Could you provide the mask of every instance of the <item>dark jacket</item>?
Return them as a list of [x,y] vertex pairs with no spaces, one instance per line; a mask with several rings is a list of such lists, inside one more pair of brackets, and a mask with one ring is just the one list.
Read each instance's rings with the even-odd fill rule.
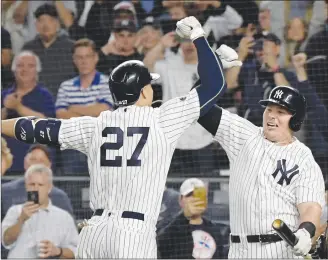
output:
[[[157,243],[159,252],[158,257],[162,259],[189,259],[193,258],[192,254],[193,252],[194,244],[192,234],[192,228],[190,224],[188,219],[181,213],[158,235],[158,239]],[[216,243],[216,250],[212,258],[227,258],[228,248],[228,239],[222,236],[220,226],[203,217],[203,221],[202,230],[208,233],[212,236]]]

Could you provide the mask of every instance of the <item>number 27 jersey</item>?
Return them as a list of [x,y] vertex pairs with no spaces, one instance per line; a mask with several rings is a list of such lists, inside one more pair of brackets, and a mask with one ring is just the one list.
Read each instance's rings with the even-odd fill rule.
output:
[[98,118],[88,117],[80,117],[63,120],[59,133],[59,142],[62,149],[74,149],[86,154],[88,158],[88,164],[90,179],[90,205],[92,210],[101,209],[124,211],[133,211],[142,213],[156,223],[158,216],[167,176],[174,150],[178,139],[187,128],[199,118],[200,112],[199,98],[196,90],[192,90],[186,97],[173,99],[165,103],[159,108],[131,106],[121,107],[114,111],[103,111]]

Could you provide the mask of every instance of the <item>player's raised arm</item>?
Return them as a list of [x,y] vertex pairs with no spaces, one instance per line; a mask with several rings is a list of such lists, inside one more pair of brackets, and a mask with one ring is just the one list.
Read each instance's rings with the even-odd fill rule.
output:
[[224,93],[225,83],[223,69],[219,59],[213,52],[204,36],[205,34],[203,29],[198,21],[195,17],[187,17],[178,22],[176,32],[181,37],[191,39],[195,45],[197,50],[199,63],[198,64],[198,73],[203,83],[199,88],[190,91],[188,95],[170,100],[163,104],[160,109],[160,116],[159,123],[169,139],[173,142],[177,140],[181,135],[200,115],[204,115],[215,103],[220,95]]
[[63,149],[74,149],[82,152],[87,153],[88,148],[96,122],[96,118],[90,117],[85,117],[73,118],[66,120],[60,120],[51,118],[45,119],[38,119],[34,117],[21,117],[19,118],[6,120],[2,120],[1,125],[2,126],[1,133],[8,136],[15,138],[20,141],[31,144],[37,142],[42,144],[59,146]]
[[177,27],[176,32],[180,37],[187,38],[193,41],[194,45],[196,46],[198,57],[198,73],[203,83],[201,87],[196,89],[199,98],[200,108],[200,115],[204,115],[216,102],[220,94],[223,95],[225,88],[225,83],[224,74],[221,62],[214,53],[208,43],[205,37],[205,33],[200,23],[195,17],[191,16],[183,19],[177,22]]
[[[202,125],[203,127],[215,137],[215,140],[219,142],[223,147],[227,153],[230,160],[233,160],[236,156],[241,147],[248,138],[259,129],[247,120],[229,112],[214,104],[206,114],[202,116],[198,119],[198,123]],[[216,55],[220,60],[224,69],[229,69],[235,66],[241,66],[242,64],[238,59],[238,55],[235,50],[225,45],[221,45],[221,47],[216,50]],[[199,89],[204,84],[202,79],[195,84],[193,88]]]

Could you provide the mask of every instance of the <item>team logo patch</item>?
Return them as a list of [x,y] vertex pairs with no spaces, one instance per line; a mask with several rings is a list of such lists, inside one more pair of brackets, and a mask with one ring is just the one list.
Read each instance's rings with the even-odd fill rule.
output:
[[281,185],[283,185],[285,181],[287,186],[288,185],[289,185],[293,177],[297,174],[299,174],[299,167],[297,164],[295,165],[289,170],[286,169],[286,160],[284,159],[277,161],[277,167],[275,171],[274,171],[272,175],[274,180],[280,171],[281,175],[277,183]]
[[284,94],[282,90],[277,90],[274,95],[274,98],[279,99],[281,99],[283,94]]
[[213,256],[216,250],[216,243],[213,237],[208,233],[204,231],[200,230],[196,230],[192,232],[192,235],[194,243],[194,247],[193,251],[192,256],[197,259],[211,259]]

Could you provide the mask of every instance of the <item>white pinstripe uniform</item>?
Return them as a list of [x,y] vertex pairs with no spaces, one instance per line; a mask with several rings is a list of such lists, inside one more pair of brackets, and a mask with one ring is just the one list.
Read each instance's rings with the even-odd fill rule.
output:
[[[171,159],[177,141],[181,135],[200,115],[200,104],[197,91],[193,89],[187,96],[170,100],[158,108],[132,106],[120,107],[113,112],[108,111],[102,112],[98,118],[86,117],[63,120],[59,133],[59,142],[62,149],[75,149],[87,154],[90,177],[90,202],[92,210],[101,209],[106,209],[101,216],[94,216],[88,221],[88,225],[81,230],[77,258],[125,258],[138,257],[157,258],[156,233],[156,225]],[[144,222],[137,219],[122,218],[122,211],[132,211],[144,214]],[[108,212],[112,213],[108,218]]]
[[315,161],[309,148],[296,139],[290,145],[280,146],[265,139],[263,135],[263,129],[236,115],[222,109],[222,117],[215,138],[222,146],[227,153],[230,163],[230,174],[229,195],[230,217],[231,234],[240,236],[241,243],[230,243],[229,258],[297,258],[283,241],[274,243],[248,243],[245,235],[254,235],[274,233],[271,225],[274,219],[280,218],[288,224],[292,230],[297,230],[299,224],[299,214],[296,205],[305,202],[316,202],[324,206],[324,182],[322,172]]

